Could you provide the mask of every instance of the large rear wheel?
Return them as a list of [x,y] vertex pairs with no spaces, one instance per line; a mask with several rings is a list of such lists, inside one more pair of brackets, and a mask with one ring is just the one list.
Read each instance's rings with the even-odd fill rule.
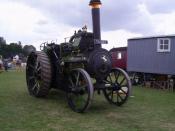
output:
[[105,83],[105,87],[107,87],[103,90],[105,98],[110,102],[108,103],[110,103],[120,106],[126,102],[130,94],[131,86],[130,78],[129,77],[125,71],[119,68],[115,68],[117,69],[112,69],[112,70],[104,81]]
[[28,90],[31,96],[32,95],[38,97],[44,97],[44,96],[48,95],[50,89],[51,81],[51,64],[49,59],[46,53],[42,52],[32,52],[28,57],[27,61],[26,72],[26,78]]
[[90,78],[89,74],[83,69],[75,69],[73,70],[72,70],[68,77],[69,84],[67,93],[68,103],[72,110],[74,110],[76,112],[83,112],[87,110],[91,103],[93,96],[93,85]]

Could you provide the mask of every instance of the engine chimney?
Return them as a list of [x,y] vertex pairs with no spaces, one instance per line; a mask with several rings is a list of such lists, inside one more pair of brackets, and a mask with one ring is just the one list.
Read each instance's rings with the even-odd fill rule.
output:
[[94,39],[95,43],[95,47],[97,48],[101,47],[101,41],[100,43],[101,39],[101,35],[100,22],[100,8],[102,4],[100,0],[91,0],[89,4],[92,8],[92,16],[93,30],[94,37],[95,41]]

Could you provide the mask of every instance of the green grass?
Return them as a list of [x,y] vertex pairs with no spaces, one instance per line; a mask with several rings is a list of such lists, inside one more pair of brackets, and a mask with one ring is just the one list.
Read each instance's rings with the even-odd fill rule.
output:
[[64,93],[53,90],[46,99],[41,99],[35,98],[29,95],[26,86],[25,77],[25,73],[13,72],[4,72],[0,74],[0,130],[3,131],[65,131],[82,131],[86,130],[93,131],[154,131],[175,131],[175,94],[170,92],[146,88],[134,87],[132,93],[134,97],[131,97],[128,102],[121,107],[117,107],[109,104],[104,98],[103,95],[99,96],[95,93],[93,102],[88,112],[81,114],[73,112],[68,106]]

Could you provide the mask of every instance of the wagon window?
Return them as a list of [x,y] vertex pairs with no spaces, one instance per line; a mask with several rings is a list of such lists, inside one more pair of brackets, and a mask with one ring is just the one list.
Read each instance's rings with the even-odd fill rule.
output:
[[122,54],[123,53],[119,52],[117,54],[117,59],[122,59]]
[[169,38],[158,38],[157,41],[157,52],[170,52],[170,50],[171,42]]
[[73,41],[73,46],[78,46],[81,40],[81,37],[75,37]]

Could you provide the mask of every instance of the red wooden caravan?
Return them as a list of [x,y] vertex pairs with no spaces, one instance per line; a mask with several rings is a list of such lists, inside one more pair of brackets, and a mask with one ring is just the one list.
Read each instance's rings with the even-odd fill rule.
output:
[[118,48],[112,48],[110,51],[110,53],[112,57],[112,64],[113,68],[118,67],[123,69],[126,70],[127,66],[127,47],[122,47]]

